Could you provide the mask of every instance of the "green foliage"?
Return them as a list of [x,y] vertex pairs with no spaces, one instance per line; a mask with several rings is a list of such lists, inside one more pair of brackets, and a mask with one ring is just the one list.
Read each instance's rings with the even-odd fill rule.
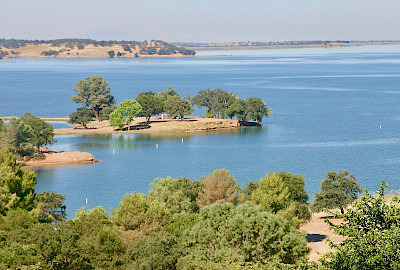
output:
[[345,214],[340,214],[336,213],[334,217],[343,218],[344,222],[340,225],[334,225],[328,222],[335,233],[345,237],[345,240],[340,244],[331,243],[332,247],[338,251],[330,254],[322,261],[323,265],[329,269],[400,269],[400,201],[396,196],[389,203],[385,197],[384,181],[379,191],[375,194],[369,194],[367,190],[363,196],[354,202]]
[[272,111],[266,107],[264,101],[259,98],[255,97],[250,98],[245,101],[241,100],[234,94],[218,88],[213,90],[208,89],[199,91],[197,95],[193,97],[192,102],[199,107],[206,107],[206,117],[212,118],[217,116],[218,118],[235,117],[241,121],[249,121],[253,120],[257,122],[261,122],[263,117],[272,114]]
[[0,59],[2,59],[8,56],[10,54],[6,51],[0,50]]
[[150,117],[153,115],[157,115],[163,112],[164,110],[164,101],[162,97],[156,95],[154,92],[149,91],[147,92],[140,92],[135,100],[141,105],[142,109],[142,115],[146,117],[147,118],[147,122],[150,122]]
[[267,116],[272,114],[272,112],[269,108],[268,110],[265,103],[262,99],[255,97],[253,97],[246,100],[245,103],[246,110],[245,111],[245,117],[246,121],[248,121],[253,120],[257,122],[261,122],[263,117],[266,116],[267,118]]
[[166,104],[166,110],[171,117],[180,117],[181,120],[185,119],[184,118],[184,116],[189,115],[193,112],[193,108],[191,106],[189,102],[183,99],[175,98],[168,98]]
[[122,128],[124,124],[128,125],[128,129],[130,129],[129,123],[132,121],[134,116],[138,116],[142,112],[142,108],[140,104],[135,100],[124,100],[123,102],[118,105],[117,109],[113,111],[110,115],[110,125],[113,126],[117,126],[121,129]]
[[200,107],[206,107],[209,115],[213,115],[218,117],[218,119],[221,115],[224,119],[226,117],[229,106],[233,103],[235,99],[235,95],[219,88],[212,90],[208,89],[198,91],[198,95],[194,96],[192,100],[194,104]]
[[190,231],[186,239],[186,244],[189,254],[178,261],[178,268],[191,269],[196,269],[192,266],[203,262],[228,263],[235,263],[246,262],[266,264],[272,260],[288,264],[294,264],[304,260],[309,252],[305,236],[301,234],[285,220],[276,215],[266,212],[259,206],[255,206],[250,203],[242,204],[236,207],[230,203],[225,203],[221,204],[215,204],[202,208],[200,212],[200,219]]
[[130,45],[128,44],[124,44],[123,47],[124,51],[132,52],[131,49]]
[[72,100],[88,109],[93,110],[97,121],[99,119],[99,113],[108,107],[115,105],[115,101],[114,97],[110,94],[110,90],[109,85],[101,76],[91,76],[77,82],[73,90],[78,95],[74,96],[70,96]]
[[145,235],[135,239],[130,244],[127,249],[126,255],[127,259],[127,266],[131,269],[155,270],[156,269],[162,270],[167,269],[175,269],[176,262],[180,255],[176,250],[175,246],[177,245],[176,238],[172,235],[164,231],[160,231],[149,235]]
[[55,57],[59,55],[58,54],[62,51],[48,50],[50,51],[43,51],[42,50],[41,55],[47,56],[51,56]]
[[26,156],[30,155],[35,151],[34,146],[30,142],[33,137],[32,131],[30,127],[20,118],[10,118],[10,124],[8,125],[1,123],[2,129],[0,133],[2,146],[11,150],[16,154],[22,156]]
[[52,145],[52,144],[57,141],[54,139],[54,130],[52,126],[48,123],[38,117],[35,116],[29,113],[27,113],[22,117],[21,118],[22,122],[26,124],[30,129],[30,132],[32,136],[29,140],[29,142],[33,144],[37,149],[38,152],[40,152],[40,147],[44,145]]
[[304,189],[304,179],[302,176],[284,172],[278,173],[268,173],[265,177],[260,179],[256,189],[253,185],[252,188],[251,197],[253,202],[262,206],[267,211],[281,216],[291,221],[293,225],[298,226],[311,218],[311,214],[307,204],[308,196]]
[[239,199],[238,194],[238,188],[236,179],[231,175],[229,170],[222,169],[215,170],[205,178],[202,180],[204,187],[199,193],[198,197],[196,201],[199,208],[216,203],[220,203],[229,202],[237,204]]
[[65,200],[65,196],[54,192],[45,191],[39,194],[36,194],[35,201],[36,206],[39,210],[39,220],[42,222],[47,222],[47,223],[64,221],[66,218],[66,206],[63,204]]
[[0,214],[6,214],[11,209],[19,208],[29,210],[33,209],[35,196],[34,189],[36,182],[36,174],[30,170],[22,171],[22,165],[17,163],[14,155],[7,149],[0,149]]
[[160,227],[164,225],[168,219],[169,211],[165,204],[156,200],[152,201],[145,194],[133,192],[135,193],[124,195],[119,205],[115,210],[113,208],[111,211],[113,214],[112,219],[116,225],[121,226],[125,230],[133,230],[138,229],[146,232],[151,231],[157,231]]
[[114,58],[115,54],[115,51],[111,50],[112,51],[108,51],[109,58]]
[[94,119],[95,115],[93,110],[82,107],[83,108],[78,108],[77,111],[76,111],[69,116],[69,120],[68,122],[72,124],[81,124],[85,129],[87,128],[87,124]]
[[314,194],[314,200],[312,206],[312,210],[316,212],[323,210],[324,208],[331,209],[339,208],[343,214],[344,212],[344,208],[354,201],[362,190],[357,183],[356,177],[345,170],[338,172],[327,172],[326,178],[322,180],[321,185],[321,191]]
[[189,178],[183,178],[173,179],[170,177],[166,178],[157,178],[149,185],[153,188],[149,192],[149,198],[155,200],[165,203],[171,213],[185,213],[183,212],[191,213],[198,212],[198,207],[196,201],[199,192],[203,186],[202,182],[198,181],[191,182]]
[[111,126],[115,127],[119,127],[119,129],[122,129],[125,123],[125,119],[121,113],[117,110],[114,110],[109,116],[109,122]]

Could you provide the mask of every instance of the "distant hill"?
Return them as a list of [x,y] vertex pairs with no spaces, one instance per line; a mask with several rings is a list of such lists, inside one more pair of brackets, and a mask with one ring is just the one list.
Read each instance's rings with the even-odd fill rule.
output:
[[90,39],[68,39],[46,40],[33,40],[11,39],[0,39],[0,59],[7,58],[25,58],[48,57],[71,58],[129,58],[146,57],[193,56],[196,51],[178,46],[159,40],[155,40],[139,42],[140,41],[98,41]]

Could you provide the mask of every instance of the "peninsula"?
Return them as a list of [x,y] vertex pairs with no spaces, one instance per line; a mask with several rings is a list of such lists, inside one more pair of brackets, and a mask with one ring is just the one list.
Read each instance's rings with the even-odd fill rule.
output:
[[68,39],[46,40],[29,40],[7,39],[0,39],[0,59],[11,58],[121,58],[158,57],[185,57],[195,55],[195,50],[187,49],[182,46],[177,46],[160,40],[142,41],[99,41],[88,39]]

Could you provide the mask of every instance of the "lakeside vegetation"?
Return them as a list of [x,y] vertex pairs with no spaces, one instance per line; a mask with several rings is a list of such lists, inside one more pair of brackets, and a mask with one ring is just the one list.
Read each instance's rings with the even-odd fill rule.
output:
[[136,58],[140,57],[173,56],[191,56],[195,55],[195,51],[184,47],[171,44],[161,40],[141,41],[98,41],[90,39],[72,39],[40,40],[8,39],[0,39],[0,59],[7,58],[40,57],[69,57],[82,58],[91,57],[102,58],[127,57]]
[[[250,182],[242,189],[238,187],[236,179],[225,169],[219,169],[200,179],[194,181],[187,178],[155,178],[147,195],[135,192],[124,195],[117,208],[111,210],[111,215],[101,206],[91,209],[80,208],[73,219],[66,220],[63,194],[45,192],[40,194],[35,193],[36,176],[33,171],[23,170],[9,150],[0,149],[0,266],[5,269],[304,269],[396,269],[400,262],[399,242],[400,204],[397,198],[388,203],[384,197],[384,185],[376,195],[368,193],[354,201],[345,185],[337,185],[329,197],[335,196],[338,200],[348,195],[344,207],[353,203],[343,214],[336,212],[335,217],[344,218],[345,222],[339,225],[330,225],[335,232],[346,237],[342,245],[332,244],[338,252],[329,253],[318,262],[307,262],[308,249],[305,232],[298,231],[299,226],[310,218],[308,195],[304,188],[305,178],[285,172],[269,173],[258,181]],[[333,175],[347,176],[346,172],[328,172],[322,184]],[[338,180],[345,184],[357,180],[352,176]]]

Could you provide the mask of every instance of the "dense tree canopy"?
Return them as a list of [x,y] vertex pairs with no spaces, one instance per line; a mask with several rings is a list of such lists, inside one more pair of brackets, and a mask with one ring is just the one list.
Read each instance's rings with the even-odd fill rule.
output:
[[200,208],[211,204],[229,202],[237,204],[239,199],[238,194],[239,188],[238,188],[236,179],[231,175],[229,170],[223,169],[217,169],[210,174],[202,180],[204,186],[202,190],[200,191],[197,199],[197,203]]
[[54,135],[54,131],[52,126],[48,123],[38,117],[35,116],[29,113],[27,113],[20,119],[28,126],[29,126],[32,136],[30,139],[30,143],[31,143],[36,147],[38,152],[40,152],[40,147],[44,145],[50,145],[54,143],[55,142]]
[[146,117],[147,118],[147,122],[150,122],[150,117],[153,115],[157,115],[163,112],[164,112],[164,101],[163,97],[156,95],[156,93],[150,91],[148,92],[140,92],[135,100],[141,105],[142,109],[142,115]]
[[15,157],[8,149],[0,149],[0,214],[6,214],[11,209],[22,208],[20,209],[30,210],[33,208],[35,195],[34,194],[34,189],[36,182],[36,174],[32,171],[29,170],[25,171],[22,170],[22,165],[17,162]]
[[99,120],[100,111],[108,107],[115,105],[115,101],[114,97],[110,94],[110,88],[108,83],[100,76],[91,76],[77,82],[76,87],[72,88],[77,95],[75,96],[71,96],[72,100],[89,109],[93,110],[96,120]]

